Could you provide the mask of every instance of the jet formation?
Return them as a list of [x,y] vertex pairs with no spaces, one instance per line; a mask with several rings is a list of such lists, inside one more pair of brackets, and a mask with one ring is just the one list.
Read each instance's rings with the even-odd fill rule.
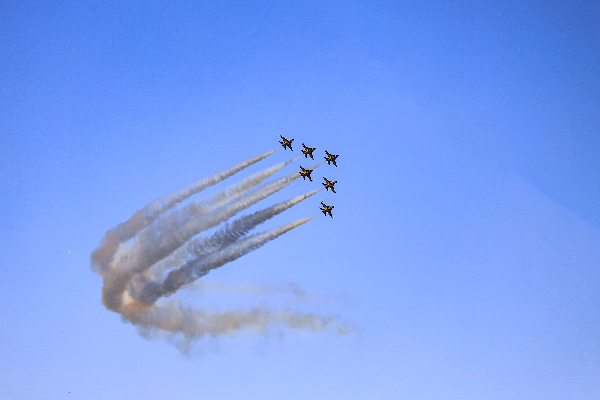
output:
[[305,158],[308,158],[309,155],[313,161],[314,159],[313,154],[312,154],[315,149],[316,151],[316,148],[313,148],[307,147],[303,142],[302,145],[304,148],[305,149],[301,150],[302,152],[305,156]]
[[[339,155],[330,154],[327,150],[325,150],[326,156],[324,157],[329,166],[333,162],[333,166],[337,167],[336,160]],[[308,147],[302,142],[303,149],[301,151],[307,159],[309,155],[314,161],[313,152],[317,149],[315,148]],[[293,152],[292,143],[295,139],[287,139],[281,135],[280,136],[283,141],[278,142],[284,147],[284,151],[288,147]],[[331,181],[324,177],[325,183],[321,183],[327,191],[331,188],[332,192],[336,193],[334,186],[338,181]],[[312,169],[306,169],[300,166],[301,171],[299,173],[304,180],[308,177],[309,181],[313,181],[311,177]],[[328,213],[332,219],[333,218],[332,213],[333,206],[328,206],[321,202],[323,208],[320,209],[326,217]]]
[[294,139],[289,139],[289,140],[285,138],[281,135],[279,136],[282,138],[283,142],[281,141],[278,142],[281,143],[285,151],[285,149],[287,145],[292,152],[293,150],[291,144]]

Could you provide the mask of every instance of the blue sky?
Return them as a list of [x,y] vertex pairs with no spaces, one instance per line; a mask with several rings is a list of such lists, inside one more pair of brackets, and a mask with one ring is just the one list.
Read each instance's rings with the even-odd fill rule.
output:
[[[254,398],[559,399],[596,399],[600,394],[599,312],[600,220],[600,8],[596,2],[261,2],[5,2],[0,7],[0,286],[0,399]],[[357,326],[355,336],[276,329],[264,335],[247,331],[226,338],[199,340],[194,357],[183,356],[168,341],[147,341],[100,302],[102,279],[90,270],[90,254],[107,231],[159,196],[278,146],[279,135],[295,138],[294,153],[281,149],[233,179],[205,192],[210,194],[248,175],[298,155],[301,143],[339,154],[338,167],[324,165],[314,172],[337,180],[336,194],[321,192],[271,220],[262,230],[316,214],[319,201],[335,204],[334,219],[319,216],[252,253],[207,275],[206,280],[231,285],[297,285],[319,299],[300,302],[277,293],[261,296],[201,292],[188,296],[195,305],[222,310],[260,305],[337,315]],[[297,181],[251,210],[312,191],[320,184]],[[277,176],[297,168],[298,161]]]

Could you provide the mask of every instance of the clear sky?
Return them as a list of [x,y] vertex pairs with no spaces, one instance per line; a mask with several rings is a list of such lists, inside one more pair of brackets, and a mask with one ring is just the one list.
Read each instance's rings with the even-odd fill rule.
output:
[[[593,1],[313,1],[168,1],[5,1],[0,4],[0,399],[533,399],[600,399],[600,5]],[[315,173],[317,182],[297,181],[251,210],[318,189],[322,175],[338,181],[335,194],[322,191],[271,220],[262,230],[316,214],[320,200],[335,206],[333,219],[321,215],[248,255],[207,275],[205,281],[234,286],[286,287],[291,283],[312,295],[302,301],[276,291],[259,295],[198,291],[185,299],[214,311],[262,306],[335,315],[356,327],[356,333],[344,336],[276,328],[264,334],[251,331],[197,342],[193,355],[185,356],[166,340],[146,340],[101,303],[102,278],[90,270],[90,255],[107,230],[159,196],[278,146],[279,135],[294,138],[294,153],[282,149],[206,194],[298,154],[301,142],[339,155],[337,168],[323,164]],[[283,176],[299,166],[298,160],[276,176]]]

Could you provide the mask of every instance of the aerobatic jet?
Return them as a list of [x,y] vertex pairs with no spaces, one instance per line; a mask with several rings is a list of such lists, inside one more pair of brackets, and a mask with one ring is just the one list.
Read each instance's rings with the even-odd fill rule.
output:
[[305,149],[301,150],[305,157],[306,158],[309,156],[314,160],[312,152],[317,149],[315,148],[310,148],[304,145],[304,143],[302,143],[302,145],[304,148]]
[[328,212],[330,216],[332,219],[333,217],[331,212],[334,207],[335,206],[328,206],[321,202],[321,203],[323,206],[324,207],[319,209],[323,212],[323,214],[326,216]]
[[312,183],[312,179],[310,175],[311,174],[313,170],[311,169],[305,169],[301,166],[300,165],[301,171],[298,173],[303,177],[304,181],[307,176]]
[[334,189],[334,185],[338,182],[336,181],[329,181],[327,178],[323,177],[326,183],[322,183],[328,192],[329,187],[330,188],[331,188],[334,194],[335,193],[336,193]]
[[283,140],[283,142],[281,141],[278,142],[281,143],[285,150],[286,146],[288,146],[292,152],[293,150],[291,145],[294,140],[295,139],[289,139],[289,140],[285,138],[281,135],[280,136]]
[[338,167],[337,166],[336,161],[335,162],[336,158],[340,155],[333,155],[327,152],[327,150],[325,150],[327,157],[325,157],[325,159],[328,163],[329,166],[331,161],[332,163],[333,161],[334,166]]

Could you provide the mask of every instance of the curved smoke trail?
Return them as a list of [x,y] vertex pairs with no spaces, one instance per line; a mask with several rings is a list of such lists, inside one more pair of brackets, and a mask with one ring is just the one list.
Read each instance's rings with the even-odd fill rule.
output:
[[[170,295],[214,269],[235,260],[314,218],[302,219],[262,233],[248,234],[254,228],[305,199],[317,193],[320,189],[228,222],[236,214],[284,188],[301,176],[296,172],[260,185],[262,181],[280,170],[298,157],[262,171],[206,199],[192,203],[180,209],[174,207],[194,194],[221,181],[271,154],[272,151],[252,158],[220,173],[199,181],[176,193],[160,197],[137,212],[127,221],[108,231],[92,255],[92,268],[103,275],[102,301],[106,308],[121,314],[122,318],[137,326],[141,333],[153,330],[173,334],[182,334],[187,341],[206,335],[216,336],[251,327],[260,330],[275,324],[301,329],[320,330],[333,327],[343,333],[346,328],[336,320],[311,314],[290,311],[274,312],[258,308],[249,312],[231,311],[223,313],[211,313],[186,307],[176,301],[168,303],[155,303],[159,299]],[[193,237],[222,223],[226,224],[210,236],[203,238]],[[174,268],[163,280],[161,270]]]
[[[261,332],[270,326],[278,325],[290,328],[320,331],[331,328],[335,334],[343,335],[348,332],[348,326],[339,322],[338,318],[325,317],[312,313],[305,313],[287,310],[276,312],[266,309],[256,309],[249,311],[208,312],[184,306],[178,301],[165,304],[149,304],[141,302],[136,299],[130,298],[122,311],[123,318],[133,323],[145,334],[147,330],[158,329],[164,332],[183,334],[186,342],[208,335],[214,337],[247,328],[252,328]],[[213,253],[201,263],[190,263],[183,266],[190,271],[189,282],[197,279],[210,271],[236,259],[248,253],[294,228],[311,220],[315,215],[260,234],[256,234],[229,246],[222,251]],[[187,283],[182,281],[180,287]]]
[[[109,309],[119,308],[120,296],[125,289],[128,282],[134,275],[142,272],[166,257],[194,236],[201,232],[214,227],[232,217],[236,214],[284,188],[300,177],[296,171],[289,175],[264,184],[247,194],[237,198],[231,202],[210,212],[202,213],[202,207],[194,202],[183,210],[175,210],[159,220],[136,237],[128,253],[117,259],[111,265],[119,264],[119,279],[108,279],[109,284],[103,287],[103,300]],[[323,164],[321,163],[311,168],[314,169]]]
[[131,239],[139,232],[151,224],[163,213],[173,208],[191,196],[207,188],[216,184],[267,157],[279,148],[273,150],[259,155],[239,163],[228,169],[219,173],[197,181],[186,188],[171,194],[161,196],[134,213],[132,217],[128,220],[107,231],[100,244],[92,253],[91,258],[91,267],[94,272],[104,273],[108,265],[112,260],[120,244],[126,242]]
[[254,228],[318,192],[324,188],[321,188],[304,195],[272,206],[262,210],[257,211],[252,214],[241,217],[231,223],[227,223],[220,229],[209,237],[200,238],[189,240],[186,245],[179,248],[171,254],[168,258],[163,260],[152,268],[153,275],[156,279],[166,270],[181,265],[186,259],[199,257],[214,249],[231,243],[237,240]]
[[[301,220],[296,221],[263,233],[250,236],[240,240],[225,241],[216,249],[206,254],[200,254],[188,261],[181,267],[170,272],[162,282],[148,282],[140,293],[139,300],[148,304],[152,304],[157,301],[160,297],[166,297],[176,292],[179,288],[192,282],[207,274],[211,270],[220,267],[262,246],[272,240],[294,228],[311,220],[315,216]],[[316,192],[303,196],[302,200],[316,193]]]
[[109,269],[115,272],[105,277],[102,293],[103,304],[111,310],[118,311],[122,305],[124,292],[134,275],[144,272],[157,262],[166,257],[198,233],[214,227],[247,208],[282,189],[301,176],[295,172],[287,176],[265,184],[248,194],[234,200],[230,203],[210,212],[203,214],[189,213],[175,210],[138,235],[135,239],[130,253],[119,258],[109,265]]
[[262,308],[256,308],[250,311],[243,311],[209,312],[192,308],[184,305],[179,302],[174,302],[170,304],[156,305],[143,312],[127,317],[128,320],[137,326],[143,336],[149,336],[148,331],[158,330],[172,334],[183,334],[184,342],[180,349],[184,353],[189,351],[189,345],[192,341],[206,336],[217,337],[244,329],[253,329],[258,332],[265,332],[270,326],[283,326],[289,328],[314,331],[330,330],[337,335],[344,335],[351,331],[348,326],[339,322],[338,318],[324,317],[314,313],[305,313],[287,310],[276,312]]

